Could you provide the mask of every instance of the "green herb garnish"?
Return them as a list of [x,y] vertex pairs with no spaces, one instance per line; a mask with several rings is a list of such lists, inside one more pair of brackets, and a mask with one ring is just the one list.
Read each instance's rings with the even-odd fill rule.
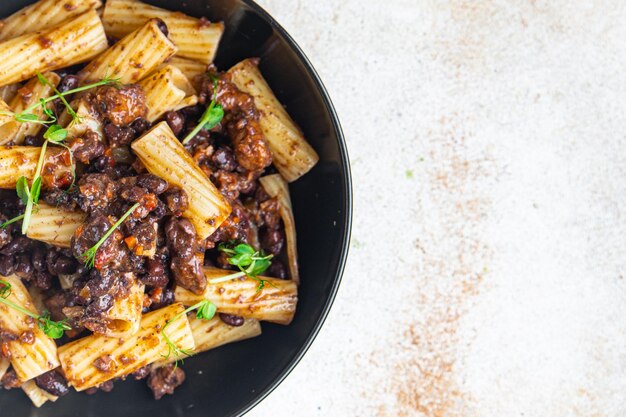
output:
[[274,285],[269,281],[257,276],[267,270],[271,264],[272,255],[266,255],[261,251],[256,251],[249,245],[244,243],[236,244],[226,244],[222,243],[218,245],[218,250],[229,255],[228,262],[232,265],[237,266],[240,270],[240,272],[217,278],[208,281],[212,284],[219,283],[244,276],[259,281],[257,291],[261,291],[267,284]]
[[[55,94],[49,97],[41,98],[38,102],[33,104],[20,113],[9,112],[0,110],[0,114],[14,117],[16,121],[24,123],[31,123],[48,124],[53,123],[57,120],[53,112],[46,107],[48,103],[57,99],[61,100],[68,110],[74,121],[77,117],[75,112],[71,107],[65,98],[67,96],[101,86],[108,85],[114,85],[119,83],[120,78],[112,78],[107,75],[100,81],[60,93],[53,85]],[[32,113],[37,107],[41,107],[43,112],[50,118],[47,120],[39,120],[38,116]],[[43,84],[52,85],[42,74],[37,74],[39,81]]]
[[0,302],[20,312],[33,318],[37,321],[39,327],[49,338],[58,339],[62,337],[65,330],[69,330],[73,329],[67,324],[67,319],[57,322],[52,320],[49,313],[47,312],[43,315],[38,315],[27,309],[12,302],[8,298],[11,294],[11,285],[8,281],[0,280],[0,284],[2,284],[2,289],[0,289]]
[[88,268],[93,268],[95,263],[95,257],[99,248],[101,247],[115,230],[140,206],[140,203],[136,203],[124,213],[124,214],[100,239],[97,243],[88,250],[81,255],[82,260]]
[[216,306],[210,300],[203,300],[185,310],[166,322],[161,331],[161,333],[168,347],[168,353],[163,357],[168,358],[173,354],[176,356],[176,367],[180,359],[181,362],[180,356],[191,356],[192,352],[178,347],[167,335],[165,331],[169,325],[181,317],[194,310],[196,310],[196,316],[198,319],[211,320],[214,316],[216,312]]
[[210,76],[213,80],[213,97],[211,102],[202,116],[197,126],[183,139],[182,144],[185,145],[195,137],[200,130],[204,129],[209,130],[216,126],[222,119],[224,115],[224,111],[221,105],[216,103],[217,94],[218,78],[214,76]]

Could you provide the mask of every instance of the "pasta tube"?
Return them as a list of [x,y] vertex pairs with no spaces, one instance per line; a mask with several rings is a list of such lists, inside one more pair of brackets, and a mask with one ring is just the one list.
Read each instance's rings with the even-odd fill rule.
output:
[[86,214],[81,211],[70,211],[40,202],[37,211],[33,211],[27,232],[27,236],[32,239],[44,242],[59,247],[70,248],[71,244],[71,239],[76,229],[85,222]]
[[[38,326],[34,319],[0,302],[0,327],[4,331],[15,335],[17,340],[6,341],[11,363],[20,381],[27,381],[51,370],[60,365],[57,356],[57,347],[54,341],[45,334]],[[11,286],[11,292],[6,299],[34,313],[39,314],[34,305],[29,293],[19,277],[12,275],[4,278]],[[27,332],[31,332],[33,337],[20,337]]]
[[31,5],[25,7],[12,15],[0,21],[0,41],[13,38],[25,34],[46,29],[67,21],[90,10],[100,7],[103,3],[99,0],[66,0],[61,8],[58,0],[41,0]]
[[211,235],[229,215],[231,211],[231,207],[202,170],[198,167],[168,126],[166,122],[161,122],[155,126],[143,136],[135,141],[131,146],[135,154],[150,173],[160,177],[184,190],[188,194],[189,204],[188,209],[182,214],[193,224],[200,239],[204,239]]
[[141,320],[145,286],[134,277],[132,273],[128,273],[126,275],[132,277],[132,283],[128,295],[124,298],[115,299],[112,307],[102,318],[98,319],[101,325],[95,327],[106,329],[103,335],[111,337],[126,338],[136,334],[139,329]]
[[109,47],[100,18],[95,10],[91,10],[73,19],[52,28],[24,35],[0,43],[0,86],[6,85],[31,78],[37,74],[65,67],[87,61],[98,55]]
[[300,281],[297,256],[296,228],[288,186],[279,173],[262,177],[259,180],[264,189],[271,197],[276,198],[280,206],[280,214],[284,225],[287,244],[287,252],[290,276],[298,285]]
[[[11,101],[9,105],[14,113],[20,113],[33,104],[39,102],[40,99],[49,97],[54,94],[53,88],[49,85],[42,84],[37,78],[33,78],[20,89],[17,94]],[[0,126],[0,146],[9,143],[18,145],[22,144],[27,135],[36,135],[43,126],[38,123],[22,123],[17,121],[11,117],[11,121]],[[44,75],[51,85],[58,86],[60,78],[55,72],[49,72]],[[31,113],[41,119],[44,112],[42,106],[37,106]]]
[[[0,189],[15,189],[17,180],[23,175],[30,180],[34,177],[37,163],[41,150],[39,147],[20,146],[0,146]],[[42,186],[49,187],[54,184],[61,185],[67,185],[71,184],[72,174],[70,160],[70,155],[64,148],[48,146],[45,157],[42,172]]]
[[260,113],[260,124],[273,155],[273,162],[277,169],[288,182],[293,182],[306,173],[318,162],[319,158],[317,154],[304,137],[300,129],[291,118],[277,99],[258,68],[258,60],[252,59],[246,59],[227,71],[233,83],[241,90],[251,95]]
[[194,87],[197,90],[199,90],[201,86],[201,82],[198,81],[198,77],[206,73],[208,68],[207,65],[200,62],[187,59],[176,56],[174,56],[161,66],[169,65],[173,66],[177,68],[184,74]]
[[[177,68],[171,65],[166,65],[142,80],[139,84],[146,93],[146,105],[148,109],[147,120],[153,122],[159,118],[168,111],[175,110],[183,102],[186,97],[194,96],[197,104],[197,97],[195,97],[195,90],[185,75]],[[186,104],[186,106],[194,104]]]
[[151,72],[177,51],[176,47],[159,28],[157,19],[153,19],[146,22],[140,27],[120,40],[91,62],[78,74],[82,84],[86,84],[99,81],[107,76],[120,79],[121,83],[126,84],[135,83]]
[[[145,314],[142,318],[139,331],[133,336],[123,339],[113,338],[95,334],[69,343],[59,348],[59,357],[64,374],[69,383],[78,391],[82,391],[112,379],[127,375],[142,367],[164,358],[171,354],[167,343],[161,331],[168,321],[184,311],[184,307],[178,303]],[[179,349],[192,350],[195,346],[189,322],[185,314],[171,323],[164,331],[168,337]]]
[[103,21],[107,33],[112,36],[121,37],[141,26],[147,19],[158,18],[166,22],[172,41],[178,46],[178,55],[207,64],[212,62],[224,29],[223,23],[211,23],[176,12],[169,11],[134,0],[108,0],[103,15]]
[[[260,335],[262,330],[259,321],[254,319],[245,319],[244,324],[240,326],[231,326],[225,323],[217,316],[210,320],[198,319],[193,314],[188,317],[195,344],[193,355],[213,349],[226,344],[240,341]],[[173,362],[177,359],[171,357],[162,361],[155,363],[155,367],[161,366]]]
[[34,380],[25,381],[21,386],[22,389],[32,402],[34,406],[38,408],[40,407],[49,400],[53,402],[59,398],[51,394],[42,389],[37,386]]
[[219,312],[229,314],[287,325],[291,322],[295,313],[297,301],[297,287],[294,281],[262,277],[259,278],[268,281],[262,290],[258,290],[259,281],[244,277],[211,285],[210,280],[232,274],[233,271],[207,267],[203,270],[209,282],[204,292],[198,295],[179,286],[175,290],[175,300],[186,305],[192,305],[205,299],[209,300],[214,303]]
[[[6,115],[0,114],[0,129],[8,123],[10,123],[13,119],[14,118],[10,115]],[[0,112],[11,112],[10,108],[5,101],[1,98],[0,99]],[[0,141],[2,140],[1,138]]]

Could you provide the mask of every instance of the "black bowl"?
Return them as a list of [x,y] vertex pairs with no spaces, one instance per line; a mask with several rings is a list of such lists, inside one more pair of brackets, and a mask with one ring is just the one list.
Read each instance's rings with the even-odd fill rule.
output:
[[[157,417],[231,416],[244,414],[271,392],[297,364],[313,341],[325,319],[338,289],[347,254],[351,225],[351,182],[349,161],[339,122],[330,100],[314,69],[295,42],[276,21],[251,0],[148,0],[152,4],[172,10],[179,10],[194,16],[225,21],[226,29],[216,61],[218,68],[225,69],[246,57],[260,57],[262,72],[280,100],[303,130],[308,139],[320,156],[320,163],[309,173],[290,186],[297,226],[302,283],[300,287],[298,311],[290,327],[263,323],[263,336],[219,348],[185,361],[186,381],[173,395],[154,402],[144,380],[119,382],[111,393],[98,393],[92,396],[76,392],[36,410],[20,390],[0,391],[0,415],[42,417],[126,417],[136,413]],[[0,1],[0,16],[6,16],[34,1],[30,0]]]

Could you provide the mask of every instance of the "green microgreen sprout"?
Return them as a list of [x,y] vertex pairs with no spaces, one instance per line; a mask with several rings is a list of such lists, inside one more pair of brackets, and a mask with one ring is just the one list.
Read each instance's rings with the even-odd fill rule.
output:
[[53,339],[57,339],[61,338],[66,330],[71,330],[72,328],[67,323],[67,319],[58,322],[51,319],[49,311],[43,314],[45,315],[39,315],[7,299],[12,294],[11,285],[8,281],[0,279],[0,283],[3,286],[0,290],[0,302],[15,310],[31,317],[35,319],[40,329],[49,337]]
[[82,260],[88,268],[93,268],[95,263],[95,258],[98,250],[121,224],[140,206],[140,203],[136,203],[124,213],[120,219],[115,222],[109,229],[100,239],[97,243],[88,250],[81,255]]
[[204,300],[197,303],[178,314],[171,319],[167,321],[163,328],[161,329],[161,333],[168,347],[168,351],[166,355],[163,355],[167,360],[173,353],[176,358],[175,366],[177,366],[179,361],[183,362],[183,359],[180,359],[181,356],[191,356],[193,352],[180,348],[173,342],[165,332],[169,325],[190,312],[196,310],[196,317],[199,319],[210,320],[215,316],[216,310],[215,304],[208,300]]
[[209,280],[209,284],[215,284],[245,276],[258,281],[257,291],[264,289],[266,284],[274,286],[270,281],[263,279],[257,276],[267,270],[271,264],[272,255],[266,255],[261,251],[256,251],[249,245],[244,243],[236,244],[227,244],[222,243],[218,246],[218,250],[230,256],[228,258],[229,264],[239,267],[240,272]]
[[218,78],[210,74],[213,81],[213,96],[210,104],[202,115],[198,124],[183,140],[181,144],[185,145],[190,141],[203,129],[209,130],[216,126],[224,118],[224,111],[222,106],[216,102],[217,96]]

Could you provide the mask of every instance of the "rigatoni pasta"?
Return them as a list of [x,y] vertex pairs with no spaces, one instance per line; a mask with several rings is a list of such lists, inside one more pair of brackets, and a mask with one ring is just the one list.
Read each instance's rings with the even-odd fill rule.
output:
[[153,6],[134,0],[108,0],[103,15],[103,20],[107,33],[113,36],[120,37],[125,35],[144,24],[146,20],[156,18],[163,20],[167,25],[172,41],[178,46],[178,54],[183,57],[191,59],[207,64],[212,62],[224,29],[223,23],[211,23],[185,15],[179,12],[173,12]]
[[151,72],[177,51],[177,47],[169,40],[166,34],[162,32],[156,19],[148,21],[136,30],[130,33],[88,64],[80,73],[79,77],[83,84],[101,80],[106,77],[119,78],[120,83],[135,83]]
[[[14,113],[20,113],[41,99],[49,97],[54,93],[53,86],[56,87],[60,83],[60,78],[54,71],[43,74],[50,84],[43,84],[36,78],[31,79],[19,90],[17,95],[10,101],[9,106]],[[42,129],[42,124],[29,122],[23,123],[9,117],[11,121],[4,124],[0,124],[0,145],[10,144],[21,145],[27,135],[35,136]],[[42,107],[38,107],[31,112],[40,119],[45,119],[44,112]]]
[[102,23],[96,11],[91,10],[69,21],[49,29],[17,37],[0,43],[0,86],[11,84],[31,78],[39,72],[41,73],[88,61],[102,52],[107,48],[108,44]]
[[174,56],[164,63],[161,67],[168,65],[174,66],[180,70],[185,76],[190,81],[194,88],[198,89],[201,87],[201,83],[199,82],[199,78],[206,73],[208,68],[207,65],[200,62],[184,58],[178,56]]
[[165,65],[142,80],[139,84],[146,93],[146,102],[148,109],[147,120],[153,122],[159,118],[167,111],[177,110],[187,97],[193,98],[184,103],[183,107],[197,104],[197,98],[193,87],[185,75],[177,68],[171,65]]
[[[223,322],[218,316],[210,320],[199,319],[192,315],[188,317],[194,341],[195,347],[191,353],[194,355],[228,344],[248,339],[261,335],[262,331],[259,321],[255,319],[245,319],[243,323],[239,326],[232,326]],[[158,362],[154,364],[155,367],[162,366],[176,361],[176,357],[170,357]]]
[[[59,357],[63,371],[69,383],[78,391],[82,391],[112,379],[129,374],[142,367],[148,365],[172,354],[161,331],[167,322],[183,312],[184,308],[181,304],[174,304],[146,314],[142,318],[139,331],[134,335],[124,340],[95,334],[69,343],[59,348]],[[186,315],[182,315],[171,323],[164,332],[180,349],[189,350],[194,350],[194,341]]]
[[77,228],[83,224],[86,218],[85,213],[75,210],[70,211],[56,206],[49,205],[45,203],[39,203],[38,210],[32,216],[27,236],[31,239],[47,243],[56,246],[64,248],[70,248],[71,244],[71,239]]
[[[34,177],[39,156],[42,148],[29,146],[0,146],[0,189],[15,189],[17,180],[23,176],[30,180]],[[70,184],[72,177],[72,172],[69,160],[69,155],[66,149],[57,147],[47,147],[44,163],[44,172],[51,172],[43,177],[42,183],[44,187],[54,186],[56,184],[62,184],[66,185]]]
[[274,164],[283,177],[289,182],[295,181],[310,170],[318,162],[319,157],[303,136],[302,132],[279,102],[259,70],[257,61],[252,59],[246,59],[227,71],[232,81],[240,90],[249,94],[254,98],[255,103],[261,114],[260,123],[272,151]]
[[204,299],[209,300],[216,305],[218,312],[286,325],[290,323],[294,317],[297,300],[297,285],[292,281],[262,277],[258,278],[267,281],[262,290],[259,290],[259,282],[253,279],[242,277],[211,285],[211,280],[227,276],[232,272],[218,268],[204,267],[204,273],[209,283],[203,294],[196,294],[179,286],[175,289],[175,300],[186,305],[192,305]]
[[61,8],[58,0],[40,0],[35,3],[22,9],[10,16],[0,21],[0,41],[17,37],[24,34],[43,30],[70,20],[88,11],[99,8],[103,3],[99,0],[65,0]]
[[132,144],[132,149],[148,171],[183,189],[189,198],[189,204],[184,216],[194,225],[199,237],[204,239],[211,235],[230,214],[231,208],[224,198],[201,170],[197,166],[174,135],[171,130],[165,122],[161,122]]
[[[6,332],[15,335],[16,339],[7,341],[7,348],[12,366],[20,381],[27,381],[51,370],[60,365],[57,356],[57,347],[54,341],[41,331],[33,318],[0,302],[0,327]],[[40,314],[36,310],[29,294],[19,277],[12,275],[3,279],[10,284],[10,293],[4,298],[35,314]]]

